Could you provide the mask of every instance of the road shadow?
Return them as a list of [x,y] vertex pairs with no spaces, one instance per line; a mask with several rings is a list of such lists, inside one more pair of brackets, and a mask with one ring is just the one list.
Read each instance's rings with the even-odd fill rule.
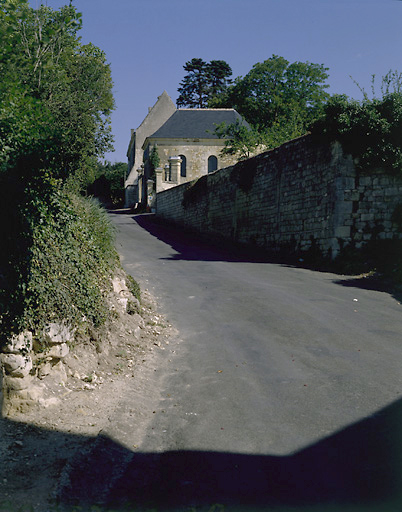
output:
[[79,446],[76,456],[67,461],[59,476],[59,484],[54,494],[60,511],[78,510],[85,512],[98,505],[98,510],[167,511],[190,511],[211,510],[214,503],[224,506],[215,511],[235,511],[298,510],[335,511],[374,511],[389,512],[402,510],[402,399],[374,414],[296,453],[284,456],[192,451],[171,451],[163,453],[139,453],[128,449],[104,435],[78,440],[79,436],[19,424],[3,419],[10,433],[14,428],[23,429],[24,458],[34,457],[40,447],[35,439],[39,438],[41,443],[51,442],[55,449],[59,446]]
[[336,284],[345,287],[355,288],[375,291],[387,293],[393,296],[397,301],[402,302],[402,285],[397,285],[390,280],[374,274],[372,275],[353,277],[345,277],[332,281]]
[[[341,511],[347,506],[354,506],[356,510],[372,509],[384,511],[388,502],[401,503],[402,479],[402,402],[398,401],[374,415],[355,424],[292,455],[287,456],[253,455],[230,453],[183,451],[175,451],[158,454],[146,453],[132,454],[122,474],[117,477],[110,491],[107,502],[109,506],[118,510],[128,504],[139,509],[153,507],[157,510],[180,510],[186,507],[208,507],[217,503],[240,510],[266,510],[270,507],[293,507],[320,506],[320,511],[329,506]],[[82,460],[78,460],[70,481],[76,489],[78,483],[83,491],[79,498],[79,504],[85,503],[88,490],[92,487],[86,484],[90,470],[96,468],[98,475],[91,474],[91,481],[105,481],[104,468],[114,467],[117,446],[109,439],[105,438],[99,441],[87,464]],[[65,499],[66,495],[62,493],[61,498]]]
[[[317,260],[309,261],[309,255],[304,254],[302,259],[300,255],[284,252],[275,254],[271,254],[261,248],[247,245],[236,244],[226,240],[209,237],[164,221],[152,214],[130,216],[136,223],[155,237],[170,246],[177,253],[168,258],[160,258],[172,260],[243,262],[275,264],[290,268],[301,268],[315,272],[336,273],[327,260],[322,265]],[[346,287],[352,287],[388,293],[398,301],[402,301],[402,286],[398,287],[390,280],[378,275],[352,277],[339,275],[339,279],[335,279],[333,283]]]
[[182,228],[172,223],[165,221],[151,214],[133,216],[132,219],[140,226],[152,235],[168,245],[177,253],[166,259],[173,260],[188,260],[242,262],[279,263],[279,257],[271,255],[257,247],[238,244],[216,237],[207,236],[186,228]]

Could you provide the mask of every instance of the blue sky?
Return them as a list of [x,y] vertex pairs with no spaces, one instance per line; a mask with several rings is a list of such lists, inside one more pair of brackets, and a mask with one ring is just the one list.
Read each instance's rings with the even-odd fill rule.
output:
[[[105,155],[110,162],[126,161],[126,153],[130,137],[130,128],[137,128],[164,89],[176,101],[178,84],[184,77],[183,64],[195,56],[205,60],[220,59],[227,61],[233,70],[233,77],[244,76],[255,63],[263,61],[275,54],[285,57],[290,62],[299,61],[323,64],[329,68],[329,93],[344,93],[359,99],[362,95],[350,76],[369,92],[373,73],[380,78],[391,69],[402,71],[402,1],[395,0],[72,0],[74,4],[83,15],[83,28],[80,34],[84,43],[91,42],[105,51],[112,70],[116,108],[112,118],[116,152]],[[46,4],[55,9],[68,4],[67,0],[42,0]],[[32,6],[37,7],[41,0],[29,0]]]

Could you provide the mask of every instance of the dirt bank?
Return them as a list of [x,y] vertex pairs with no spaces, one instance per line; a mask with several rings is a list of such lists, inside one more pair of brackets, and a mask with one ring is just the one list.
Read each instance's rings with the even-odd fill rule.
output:
[[116,313],[115,317],[102,334],[102,341],[96,340],[75,346],[64,362],[65,372],[61,375],[56,372],[42,377],[40,384],[46,386],[48,397],[54,396],[54,404],[46,407],[37,406],[21,410],[15,410],[0,420],[0,511],[39,511],[56,510],[55,496],[58,480],[65,467],[77,451],[84,449],[89,439],[97,436],[113,419],[113,412],[118,403],[119,397],[123,396],[128,382],[139,377],[143,368],[152,364],[153,355],[158,351],[169,350],[169,339],[175,338],[175,331],[166,318],[159,314],[156,300],[145,290],[142,294],[141,314]]

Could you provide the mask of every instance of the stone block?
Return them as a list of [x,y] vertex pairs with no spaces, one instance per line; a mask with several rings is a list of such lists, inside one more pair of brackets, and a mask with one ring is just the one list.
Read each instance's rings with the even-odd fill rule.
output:
[[127,311],[128,302],[128,298],[121,297],[117,299],[117,301],[123,310],[123,311]]
[[19,377],[5,376],[4,379],[4,389],[20,391],[26,389],[31,386],[33,382],[33,378],[31,376],[27,376],[23,378]]
[[338,238],[345,238],[350,237],[351,231],[351,230],[350,226],[338,226],[335,230],[335,236]]
[[23,377],[27,376],[32,368],[32,361],[30,357],[19,354],[6,354],[4,353],[0,355],[0,363],[3,365],[5,373],[13,377]]
[[67,344],[66,343],[62,343],[60,344],[56,344],[51,347],[50,348],[46,353],[46,356],[55,359],[61,359],[67,356],[69,352],[69,348]]
[[112,284],[114,293],[119,294],[120,294],[123,292],[128,292],[128,288],[124,279],[118,277],[114,277],[112,280]]
[[337,189],[348,190],[355,189],[355,178],[353,177],[340,177],[335,179],[335,185]]
[[73,334],[67,325],[58,323],[49,323],[44,329],[44,336],[47,342],[51,344],[60,344],[68,342],[73,339]]
[[393,188],[389,188],[385,189],[385,195],[388,196],[398,195],[398,188],[394,187]]
[[359,185],[362,186],[371,186],[372,184],[372,177],[360,177],[359,181]]
[[349,191],[345,191],[345,200],[352,201],[358,201],[360,197],[360,195],[359,191],[355,190],[351,190]]

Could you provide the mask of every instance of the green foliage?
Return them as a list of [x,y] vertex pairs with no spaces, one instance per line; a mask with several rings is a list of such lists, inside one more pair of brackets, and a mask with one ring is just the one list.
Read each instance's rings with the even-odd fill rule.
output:
[[87,186],[87,193],[97,198],[103,203],[114,208],[122,207],[124,203],[124,178],[127,171],[127,164],[122,162],[111,164],[109,161],[102,164],[98,162],[91,181]]
[[[371,100],[363,90],[364,99],[360,101],[350,99],[345,95],[333,95],[324,108],[323,116],[311,126],[311,130],[314,136],[321,141],[340,141],[346,153],[352,154],[355,159],[356,166],[360,171],[368,172],[379,169],[391,174],[398,174],[402,172],[402,97],[400,75],[394,72],[390,72],[383,78],[381,90],[382,95],[381,99],[374,96]],[[374,91],[374,78],[373,80],[373,95]]]
[[328,77],[327,70],[323,65],[306,62],[298,62],[290,63],[282,57],[275,55],[261,63],[256,63],[247,75],[237,78],[233,84],[229,78],[232,73],[230,66],[224,61],[212,61],[208,63],[198,58],[187,62],[184,67],[187,73],[178,90],[180,94],[176,105],[194,108],[235,108],[246,120],[250,127],[238,123],[230,126],[218,125],[216,133],[227,140],[222,154],[238,155],[240,160],[247,158],[258,149],[268,149],[276,147],[285,142],[304,134],[313,121],[321,115],[322,109],[329,96],[325,89],[330,87],[325,83]]
[[157,169],[160,165],[160,159],[157,147],[157,145],[154,145],[151,152],[149,157],[150,171],[150,175],[151,179],[155,179],[155,169]]
[[129,274],[126,275],[126,280],[127,286],[129,290],[136,299],[141,303],[141,290],[139,285],[137,281]]
[[226,93],[221,96],[220,100],[215,102],[215,106],[230,107],[234,108],[252,125],[262,131],[276,125],[301,123],[306,127],[318,114],[329,96],[325,89],[329,87],[325,82],[328,77],[327,70],[323,65],[310,63],[296,62],[291,64],[282,57],[275,55],[261,63],[257,63],[246,76],[237,78],[234,84],[228,88]]
[[231,82],[230,78],[232,71],[228,63],[222,60],[213,60],[208,63],[199,58],[194,58],[183,65],[184,69],[187,73],[178,88],[179,96],[177,100],[177,106],[195,108],[204,108],[211,105],[216,97],[224,93]]
[[276,123],[268,129],[261,131],[252,126],[247,126],[238,122],[228,125],[224,123],[217,126],[215,132],[218,137],[225,139],[225,145],[221,153],[224,155],[236,155],[240,161],[250,158],[255,153],[272,149],[279,146],[284,143],[297,137],[304,133],[303,123],[297,124],[297,122],[284,124]]
[[237,122],[229,125],[222,123],[216,127],[215,134],[220,138],[225,139],[225,145],[221,153],[225,155],[238,155],[240,161],[249,158],[258,146],[264,143],[262,135],[254,128],[245,125],[237,121]]
[[3,0],[0,6],[0,71],[2,78],[0,85],[0,132],[1,138],[0,171],[22,169],[33,175],[38,168],[52,169],[53,175],[64,179],[78,170],[83,159],[89,156],[101,155],[111,147],[110,114],[114,105],[111,91],[112,85],[110,71],[102,51],[92,45],[81,45],[77,33],[81,25],[81,17],[72,6],[61,8],[58,12],[42,5],[38,10],[30,8],[26,0]]
[[258,149],[270,149],[278,146],[287,141],[302,135],[306,132],[312,121],[320,116],[323,106],[330,95],[324,90],[329,86],[324,83],[328,77],[327,70],[323,65],[309,63],[297,62],[290,64],[285,58],[274,55],[270,59],[254,65],[251,71],[244,77],[237,78],[234,84],[213,99],[210,106],[235,108],[247,121],[251,125],[251,129],[234,125],[227,128],[226,132],[221,130],[222,134],[227,138],[224,153],[229,154],[238,154],[240,159],[246,158]]
[[0,7],[0,188],[0,215],[8,221],[0,223],[0,334],[26,329],[39,330],[45,321],[67,320],[74,326],[85,318],[93,325],[99,325],[106,319],[108,311],[104,302],[104,294],[108,285],[107,277],[117,262],[111,227],[104,213],[95,203],[78,196],[75,192],[85,190],[88,179],[96,172],[96,159],[111,147],[110,116],[113,105],[111,74],[103,52],[91,44],[82,45],[77,34],[81,26],[81,16],[71,4],[56,11],[43,5],[37,10],[31,8],[26,0],[0,0]]
[[199,178],[193,182],[190,182],[183,194],[183,199],[182,203],[184,208],[188,207],[188,206],[197,202],[206,195],[208,185],[207,180],[208,176],[204,175]]
[[60,321],[67,320],[73,327],[79,325],[84,317],[91,325],[98,326],[107,319],[108,310],[103,297],[110,286],[109,279],[112,269],[118,265],[118,258],[113,245],[114,240],[113,231],[106,213],[95,201],[72,194],[58,191],[54,182],[54,189],[45,200],[37,197],[37,190],[33,189],[21,206],[21,223],[24,229],[22,233],[25,243],[21,244],[15,238],[15,233],[8,233],[8,258],[0,262],[0,266],[8,277],[7,281],[0,287],[0,326],[7,331],[20,331],[27,328],[35,331],[40,330],[46,321]]
[[332,270],[348,274],[356,274],[373,272],[395,284],[402,284],[402,240],[394,239],[381,240],[374,237],[370,240],[362,248],[358,249],[352,244],[342,247],[339,254],[332,265]]
[[235,165],[231,174],[231,181],[235,182],[238,186],[243,192],[248,193],[252,187],[257,170],[257,165],[255,159],[250,159],[248,160],[239,162]]
[[149,160],[153,170],[154,170],[159,167],[160,163],[160,158],[158,152],[157,146],[155,145],[152,149]]

